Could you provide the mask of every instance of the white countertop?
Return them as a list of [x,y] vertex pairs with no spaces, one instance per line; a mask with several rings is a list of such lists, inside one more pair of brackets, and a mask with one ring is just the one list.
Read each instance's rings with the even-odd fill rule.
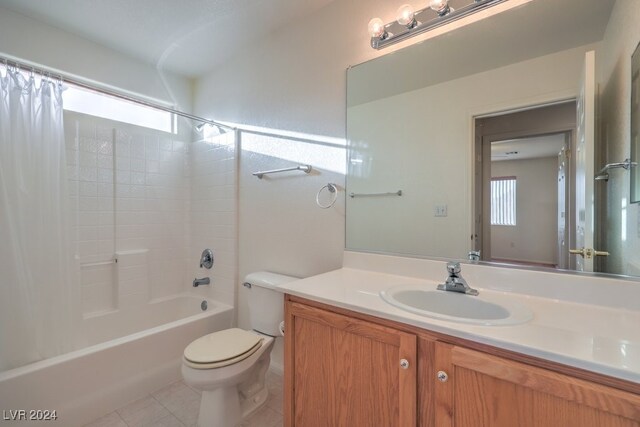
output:
[[481,293],[499,295],[528,306],[533,312],[533,319],[527,323],[513,326],[481,326],[441,320],[410,313],[390,305],[379,296],[379,292],[399,285],[419,285],[429,289],[434,289],[439,282],[411,277],[353,268],[343,268],[334,271],[281,285],[277,288],[284,293],[379,317],[470,340],[635,382],[640,382],[640,310],[577,302],[488,289],[470,281],[470,285]]

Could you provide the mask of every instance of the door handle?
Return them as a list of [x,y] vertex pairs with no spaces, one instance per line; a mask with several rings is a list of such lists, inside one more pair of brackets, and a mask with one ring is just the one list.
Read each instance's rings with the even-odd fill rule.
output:
[[579,255],[584,258],[587,256],[587,258],[590,258],[590,254],[591,253],[587,254],[587,249],[583,248],[579,248],[581,249],[570,249],[569,252],[570,254]]
[[595,256],[609,256],[610,254],[609,252],[605,251],[598,251],[591,248],[582,248],[578,249],[571,249],[568,251],[572,254],[579,255],[587,259],[591,259]]

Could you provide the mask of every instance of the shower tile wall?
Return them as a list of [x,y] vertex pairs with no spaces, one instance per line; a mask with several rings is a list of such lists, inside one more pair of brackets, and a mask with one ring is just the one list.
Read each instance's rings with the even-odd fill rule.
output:
[[[190,144],[191,183],[190,230],[191,250],[188,281],[196,277],[211,277],[212,286],[203,288],[196,291],[228,305],[235,305],[236,262],[237,256],[237,211],[236,158],[235,137],[232,133],[207,138]],[[201,253],[204,248],[213,249],[215,261],[212,270],[199,269],[198,262]]]
[[[65,112],[65,125],[71,207],[71,217],[74,233],[74,246],[81,287],[82,311],[85,316],[147,302],[152,299],[179,293],[185,291],[186,259],[189,253],[189,204],[190,186],[187,163],[189,154],[187,145],[166,133],[110,121],[76,113]],[[121,264],[110,263],[117,254]]]

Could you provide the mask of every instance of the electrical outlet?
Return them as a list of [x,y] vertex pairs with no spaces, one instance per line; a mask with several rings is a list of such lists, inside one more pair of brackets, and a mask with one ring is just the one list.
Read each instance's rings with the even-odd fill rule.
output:
[[448,216],[447,205],[435,205],[434,208],[434,216],[437,217],[446,217]]

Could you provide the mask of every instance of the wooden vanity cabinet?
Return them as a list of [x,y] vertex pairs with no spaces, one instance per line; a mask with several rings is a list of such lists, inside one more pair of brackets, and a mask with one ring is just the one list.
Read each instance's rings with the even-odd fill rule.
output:
[[284,422],[286,427],[413,427],[475,427],[553,427],[640,426],[640,387],[620,380],[626,390],[603,385],[617,380],[588,373],[589,380],[565,374],[563,370],[574,372],[569,367],[480,345],[482,352],[472,348],[472,343],[410,326],[368,316],[286,295]]
[[413,426],[416,422],[416,335],[294,302],[288,302],[286,306],[285,373],[285,425],[290,426],[306,427],[321,426],[380,426],[390,427]]
[[435,425],[439,427],[457,426],[534,427],[640,426],[640,397],[634,394],[533,366],[458,346],[437,342],[436,347],[435,367],[436,375],[435,398],[436,402]]

